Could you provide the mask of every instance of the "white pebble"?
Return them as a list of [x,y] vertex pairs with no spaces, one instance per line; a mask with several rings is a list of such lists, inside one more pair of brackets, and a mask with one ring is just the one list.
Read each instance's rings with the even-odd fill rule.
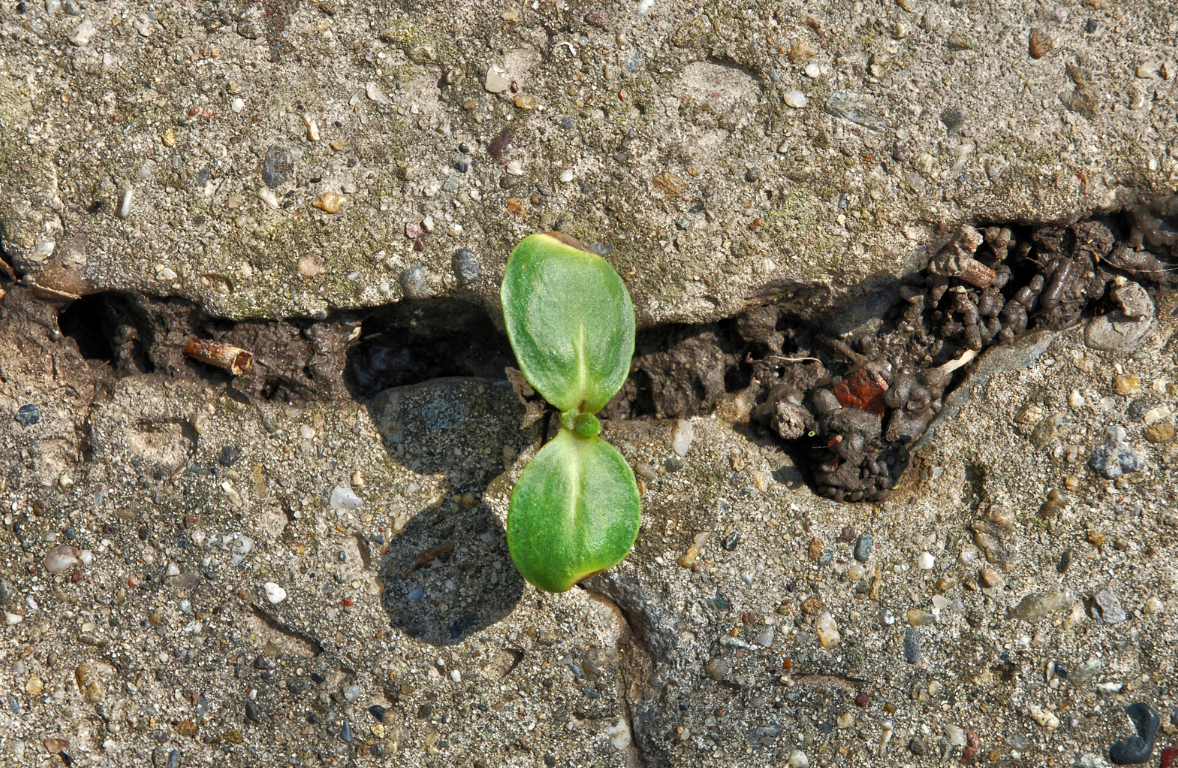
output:
[[786,105],[792,108],[797,109],[805,107],[808,101],[805,95],[799,90],[790,90],[783,95],[783,100]]
[[231,110],[235,113],[240,113],[244,110],[245,103],[243,99],[239,97],[237,97],[232,100],[231,105]]
[[805,753],[796,749],[791,752],[787,762],[787,765],[791,768],[808,768],[809,764],[809,760]]
[[450,677],[455,684],[461,682],[461,672],[457,670],[450,671]]
[[166,575],[170,577],[178,576],[180,574],[180,570],[178,566],[175,562],[169,563],[166,571]]
[[278,604],[285,600],[287,596],[287,591],[275,583],[271,582],[266,582],[263,586],[267,600],[272,604]]
[[815,628],[818,639],[823,648],[829,649],[835,646],[840,642],[841,638],[836,622],[829,613],[822,613],[815,623]]
[[1069,395],[1068,401],[1070,406],[1077,409],[1083,407],[1085,403],[1085,399],[1078,390],[1073,390]]
[[817,79],[821,74],[820,66],[816,63],[810,62],[812,63],[807,64],[804,71],[807,76],[812,79]]
[[654,5],[654,0],[641,0],[638,4],[636,10],[636,16],[640,17],[649,12]]
[[945,724],[944,729],[945,733],[949,741],[952,746],[964,746],[966,742],[964,729],[954,724]]
[[354,510],[363,506],[363,500],[350,489],[342,486],[335,486],[330,497],[329,504],[333,510]]
[[44,559],[42,564],[45,570],[51,574],[55,574],[62,573],[76,566],[79,562],[76,556],[77,552],[73,547],[66,545],[61,545],[49,551]]
[[90,20],[84,20],[74,31],[69,40],[74,46],[84,46],[88,44],[93,36],[98,30]]
[[84,566],[90,566],[93,562],[94,556],[91,550],[85,549],[87,550],[82,550],[79,554],[79,558]]
[[133,195],[133,187],[127,185],[122,189],[119,207],[117,214],[119,218],[125,219],[129,217],[131,210]]
[[676,454],[684,457],[687,453],[693,440],[694,434],[692,423],[684,419],[680,419],[675,422],[672,433],[672,447]]
[[575,177],[574,170],[569,169],[562,172],[560,176],[560,181],[566,183],[572,182]]
[[505,168],[505,172],[510,175],[517,176],[521,176],[525,173],[519,160],[513,160],[507,164]]
[[921,570],[928,570],[932,569],[935,563],[935,557],[927,551],[920,554],[916,563]]

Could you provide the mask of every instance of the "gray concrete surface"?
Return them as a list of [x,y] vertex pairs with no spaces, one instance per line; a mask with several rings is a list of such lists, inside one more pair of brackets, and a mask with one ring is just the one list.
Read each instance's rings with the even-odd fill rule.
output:
[[[937,432],[888,503],[839,505],[815,497],[781,448],[750,436],[739,401],[692,422],[694,438],[685,457],[672,452],[670,422],[610,422],[606,430],[643,478],[644,524],[634,551],[619,567],[564,595],[542,595],[521,582],[507,559],[501,526],[512,482],[540,439],[501,382],[443,379],[372,399],[265,400],[220,379],[169,371],[116,377],[57,330],[55,308],[13,289],[0,324],[0,763],[22,766],[628,766],[939,765],[967,758],[995,765],[1105,765],[1110,744],[1133,733],[1122,708],[1145,701],[1163,718],[1156,753],[1173,742],[1174,684],[1178,370],[1174,297],[1158,294],[1157,328],[1137,352],[1100,352],[1085,346],[1083,327],[1061,332],[1033,362],[997,364]],[[714,321],[766,297],[783,297],[814,318],[919,266],[958,222],[1064,219],[1178,187],[1178,20],[1167,2],[637,3],[331,2],[5,2],[0,18],[0,239],[25,281],[67,297],[104,289],[186,298],[225,318],[311,318],[413,298],[452,296],[494,307],[509,248],[528,232],[559,227],[603,251],[630,285],[641,324]],[[1086,464],[1117,425],[1144,468],[1104,480]],[[461,247],[477,255],[482,276],[460,281],[452,258]],[[852,551],[868,532],[873,543],[861,562]],[[511,139],[494,158],[489,147],[507,129]]]

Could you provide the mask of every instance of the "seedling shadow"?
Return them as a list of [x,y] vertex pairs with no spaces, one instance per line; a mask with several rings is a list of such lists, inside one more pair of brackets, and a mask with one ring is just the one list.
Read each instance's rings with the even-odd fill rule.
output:
[[407,635],[436,646],[453,645],[510,615],[526,586],[510,559],[504,529],[483,497],[489,483],[504,470],[505,462],[539,438],[539,426],[521,428],[524,410],[507,382],[470,378],[446,378],[383,391],[366,404],[394,460],[423,475],[443,474],[445,491],[436,507],[420,509],[391,541],[378,566],[386,587],[381,602],[393,625]]

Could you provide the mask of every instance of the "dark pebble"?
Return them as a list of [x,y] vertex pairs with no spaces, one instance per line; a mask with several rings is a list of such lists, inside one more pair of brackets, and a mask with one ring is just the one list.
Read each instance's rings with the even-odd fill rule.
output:
[[819,726],[821,731],[825,734],[830,734],[836,728],[836,723],[833,719],[822,722]]
[[[1055,676],[1063,679],[1067,679],[1069,672],[1068,667],[1058,662],[1055,662],[1053,668]],[[1178,723],[1174,724],[1178,725]]]
[[494,158],[498,158],[511,140],[511,134],[508,128],[505,127],[496,138],[491,141],[488,146],[488,152]]
[[469,146],[465,143],[460,143],[458,147],[459,152],[463,154],[469,154],[470,150]]
[[260,655],[255,659],[254,664],[255,668],[262,670],[267,670],[272,668],[272,664],[264,655]]
[[326,682],[326,677],[321,674],[316,672],[312,672],[310,676],[315,683],[320,684]]
[[347,562],[347,556],[346,551],[340,550],[337,555],[339,562]]
[[824,549],[816,562],[820,565],[828,565],[832,562],[833,558],[833,551],[829,549]]
[[587,687],[582,687],[582,692],[589,698],[593,700],[600,699],[600,695],[597,691],[592,688],[585,686]]
[[957,108],[950,108],[943,111],[940,116],[941,122],[945,125],[948,135],[955,132],[965,123],[966,114],[964,110]]
[[722,541],[721,545],[724,550],[731,552],[736,549],[741,539],[740,533],[735,531],[725,537]]
[[683,462],[673,458],[669,458],[664,461],[664,467],[667,472],[676,472],[684,467]]
[[369,751],[371,755],[378,758],[384,756],[384,746],[378,743],[370,746]]
[[417,711],[417,717],[421,719],[428,719],[433,713],[433,709],[431,705],[427,703],[420,706]]
[[1152,756],[1156,737],[1160,724],[1160,719],[1155,711],[1146,703],[1135,703],[1128,706],[1125,710],[1137,730],[1137,735],[1116,742],[1110,747],[1109,758],[1112,763],[1119,765],[1138,764],[1148,762]]
[[1099,24],[1097,20],[1093,19],[1089,19],[1086,23],[1085,27],[1085,31],[1090,34],[1096,32],[1098,28]]
[[0,578],[0,607],[7,604],[13,599],[13,593],[10,587],[6,581]]
[[1178,726],[1178,708],[1175,708],[1171,713],[1170,717],[1170,721],[1171,725]]
[[513,188],[519,184],[521,180],[519,177],[506,174],[500,178],[499,186],[504,190]]
[[547,768],[554,768],[556,765],[556,758],[550,753],[544,754],[544,762]]
[[563,130],[572,130],[575,126],[575,122],[571,115],[562,119],[560,125]]
[[905,628],[905,635],[903,645],[905,660],[910,664],[916,664],[920,660],[921,652],[918,636],[912,627]]
[[467,249],[459,249],[453,257],[452,266],[454,271],[460,282],[466,286],[476,282],[481,278],[483,273],[480,261],[474,253]]
[[315,711],[310,711],[305,714],[305,719],[309,724],[316,725],[322,724],[322,719]]
[[913,755],[922,756],[927,753],[927,748],[922,738],[918,736],[913,736],[908,743],[908,749]]
[[753,168],[748,168],[745,173],[745,180],[751,183],[756,182],[760,180],[760,173],[757,169]]
[[1073,550],[1069,548],[1061,555],[1056,568],[1057,572],[1061,574],[1065,573],[1068,569],[1072,561],[1073,555]]
[[376,719],[380,722],[384,723],[387,710],[383,707],[379,705],[374,705],[369,707],[367,711]]
[[292,678],[287,683],[287,688],[292,694],[299,695],[305,692],[310,685],[304,680],[296,678]]
[[7,697],[7,701],[10,711],[15,715],[19,715],[21,710],[18,699],[12,694],[8,692]]
[[220,464],[226,467],[231,467],[239,460],[242,454],[240,447],[231,445],[222,446],[218,460]]
[[552,190],[543,185],[538,184],[536,188],[539,194],[545,197],[550,197],[552,194]]
[[245,708],[246,718],[250,721],[256,723],[261,723],[261,717],[257,706],[252,702],[247,702]]
[[340,733],[340,737],[342,741],[348,744],[353,743],[355,739],[349,723],[346,720]]
[[15,418],[24,428],[35,424],[39,422],[41,416],[40,411],[38,406],[34,404],[28,404],[21,407],[18,411]]
[[273,145],[267,152],[263,167],[263,180],[270,189],[274,189],[280,186],[289,179],[293,169],[293,156],[288,148]]
[[470,167],[469,163],[465,161],[458,161],[453,167],[458,171],[464,174],[468,172]]
[[868,560],[870,551],[873,545],[873,537],[871,533],[863,533],[857,537],[854,548],[854,558],[862,563]]

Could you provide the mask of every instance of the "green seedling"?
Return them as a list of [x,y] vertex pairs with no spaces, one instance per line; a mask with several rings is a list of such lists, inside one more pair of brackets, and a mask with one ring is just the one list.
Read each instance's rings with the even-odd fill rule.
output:
[[639,529],[641,506],[634,474],[619,451],[598,436],[602,426],[595,416],[620,389],[628,375],[634,349],[635,318],[631,299],[619,275],[606,261],[566,235],[557,232],[527,236],[511,253],[501,291],[507,333],[522,373],[531,386],[561,413],[558,435],[543,446],[525,468],[512,494],[506,528],[510,555],[525,580],[548,592],[564,592],[580,581],[620,562],[631,549]]

